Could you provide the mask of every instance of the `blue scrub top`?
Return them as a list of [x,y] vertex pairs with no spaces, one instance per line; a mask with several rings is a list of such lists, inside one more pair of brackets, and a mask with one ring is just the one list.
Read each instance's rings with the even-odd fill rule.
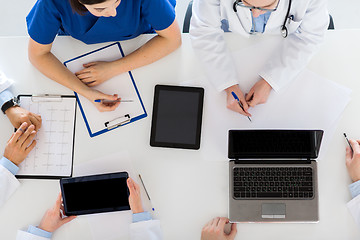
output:
[[163,30],[169,27],[175,19],[175,8],[176,0],[122,0],[117,8],[117,15],[114,17],[97,17],[88,12],[83,15],[77,13],[72,9],[69,0],[38,0],[26,18],[29,36],[35,41],[41,44],[49,44],[53,42],[58,32],[64,32],[85,43],[90,44],[113,41],[119,41],[134,38],[143,33],[154,33],[154,30]]

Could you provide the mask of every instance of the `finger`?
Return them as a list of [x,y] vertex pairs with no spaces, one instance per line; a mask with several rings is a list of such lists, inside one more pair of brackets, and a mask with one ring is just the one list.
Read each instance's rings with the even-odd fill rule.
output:
[[89,79],[87,78],[92,78],[93,76],[89,71],[88,72],[82,73],[77,75],[77,78],[83,81],[84,80]]
[[212,222],[212,226],[215,227],[217,226],[219,221],[221,220],[219,219],[221,218],[217,217],[213,219],[215,220]]
[[134,183],[132,179],[130,178],[128,178],[127,183],[130,193],[131,195],[133,193],[135,189],[134,188]]
[[60,212],[60,210],[62,202],[62,198],[61,191],[58,195],[58,196],[56,200],[56,204],[55,202],[54,208],[55,212]]
[[360,146],[358,142],[351,139],[349,140],[351,147],[352,145],[352,148],[354,152],[353,154],[360,153]]
[[32,131],[28,137],[27,137],[22,145],[22,149],[25,150],[26,150],[27,147],[31,144],[33,140],[36,135],[36,131]]
[[42,124],[42,120],[41,115],[36,114],[32,113],[32,116],[36,118],[39,124],[38,127],[37,125],[35,130],[37,131],[41,128]]
[[237,232],[237,224],[236,223],[232,223],[231,227],[231,231],[229,235],[230,239],[233,239],[235,236]]
[[37,118],[31,114],[30,113],[29,117],[31,124],[33,124],[35,127],[35,131],[36,131],[40,128],[41,124],[41,122],[37,119],[39,118]]
[[220,218],[217,226],[218,228],[224,230],[225,226],[225,225],[228,221],[228,219],[224,218]]
[[240,101],[242,104],[245,112],[248,113],[248,109],[249,107],[247,101],[243,98],[241,99],[240,100]]
[[77,76],[81,74],[88,73],[91,71],[89,69],[85,68],[75,73],[76,77]]
[[66,217],[61,220],[61,225],[63,225],[75,219],[77,216],[68,216],[70,217]]
[[17,141],[17,143],[18,143],[22,146],[23,144],[31,133],[32,133],[33,130],[34,132],[35,127],[34,125],[30,125],[22,135],[21,135]]
[[254,89],[252,89],[254,88],[250,89],[249,93],[247,93],[245,97],[246,101],[248,101],[248,102],[252,100],[254,93]]
[[7,142],[8,143],[14,138],[15,134],[15,132],[13,133],[12,134],[10,138]]
[[111,95],[105,94],[101,94],[101,97],[97,99],[104,99],[112,101],[118,100],[119,98],[118,99],[117,94]]
[[10,141],[11,142],[16,142],[25,131],[28,125],[28,124],[29,123],[26,122],[22,123],[15,133]]
[[85,84],[89,87],[93,87],[99,84],[97,81],[93,81],[87,84]]
[[88,63],[82,65],[86,68],[96,65],[96,62],[92,62]]
[[26,154],[29,154],[33,149],[36,145],[37,144],[36,140],[32,140],[34,141],[25,149]]

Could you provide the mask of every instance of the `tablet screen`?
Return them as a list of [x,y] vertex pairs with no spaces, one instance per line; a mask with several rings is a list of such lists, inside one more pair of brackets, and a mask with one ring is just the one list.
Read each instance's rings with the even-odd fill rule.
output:
[[171,86],[157,85],[155,89],[153,119],[151,137],[151,146],[183,148],[198,149],[200,145],[200,139],[203,99],[203,89],[201,88]]
[[128,200],[129,194],[126,181],[127,179],[127,172],[122,172],[120,173],[106,174],[81,177],[64,179],[61,179],[61,185],[64,202],[65,211],[67,215],[79,215],[83,214],[107,212],[114,211],[129,210],[130,208]]

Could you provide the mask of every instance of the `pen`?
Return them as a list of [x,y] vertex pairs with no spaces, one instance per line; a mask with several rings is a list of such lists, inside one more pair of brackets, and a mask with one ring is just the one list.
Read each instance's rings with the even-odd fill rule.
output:
[[353,152],[353,149],[347,137],[346,133],[343,133],[346,140],[352,152]]
[[119,99],[121,100],[115,100],[111,101],[111,100],[100,99],[97,99],[93,101],[98,103],[102,102],[106,103],[121,102],[133,102],[133,100],[125,100]]
[[[237,95],[236,96],[235,92],[232,91],[231,93],[234,98],[238,103],[242,110],[245,112],[245,111],[242,104],[239,99]],[[248,116],[247,116],[250,122],[252,122],[251,118]]]
[[[147,196],[149,200],[151,205],[152,205],[151,200],[146,188],[142,179],[141,175],[139,173],[139,177],[141,182],[143,186]],[[152,210],[153,212],[154,210],[153,206],[152,208],[151,206]]]

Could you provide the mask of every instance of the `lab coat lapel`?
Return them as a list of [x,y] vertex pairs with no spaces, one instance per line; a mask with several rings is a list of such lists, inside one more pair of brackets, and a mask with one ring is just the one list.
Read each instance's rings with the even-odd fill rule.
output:
[[[282,26],[287,12],[289,1],[290,0],[280,0],[278,7],[276,11],[272,12],[267,22],[265,29],[264,34],[281,34],[281,26]],[[290,13],[289,15],[291,15],[291,10]]]

